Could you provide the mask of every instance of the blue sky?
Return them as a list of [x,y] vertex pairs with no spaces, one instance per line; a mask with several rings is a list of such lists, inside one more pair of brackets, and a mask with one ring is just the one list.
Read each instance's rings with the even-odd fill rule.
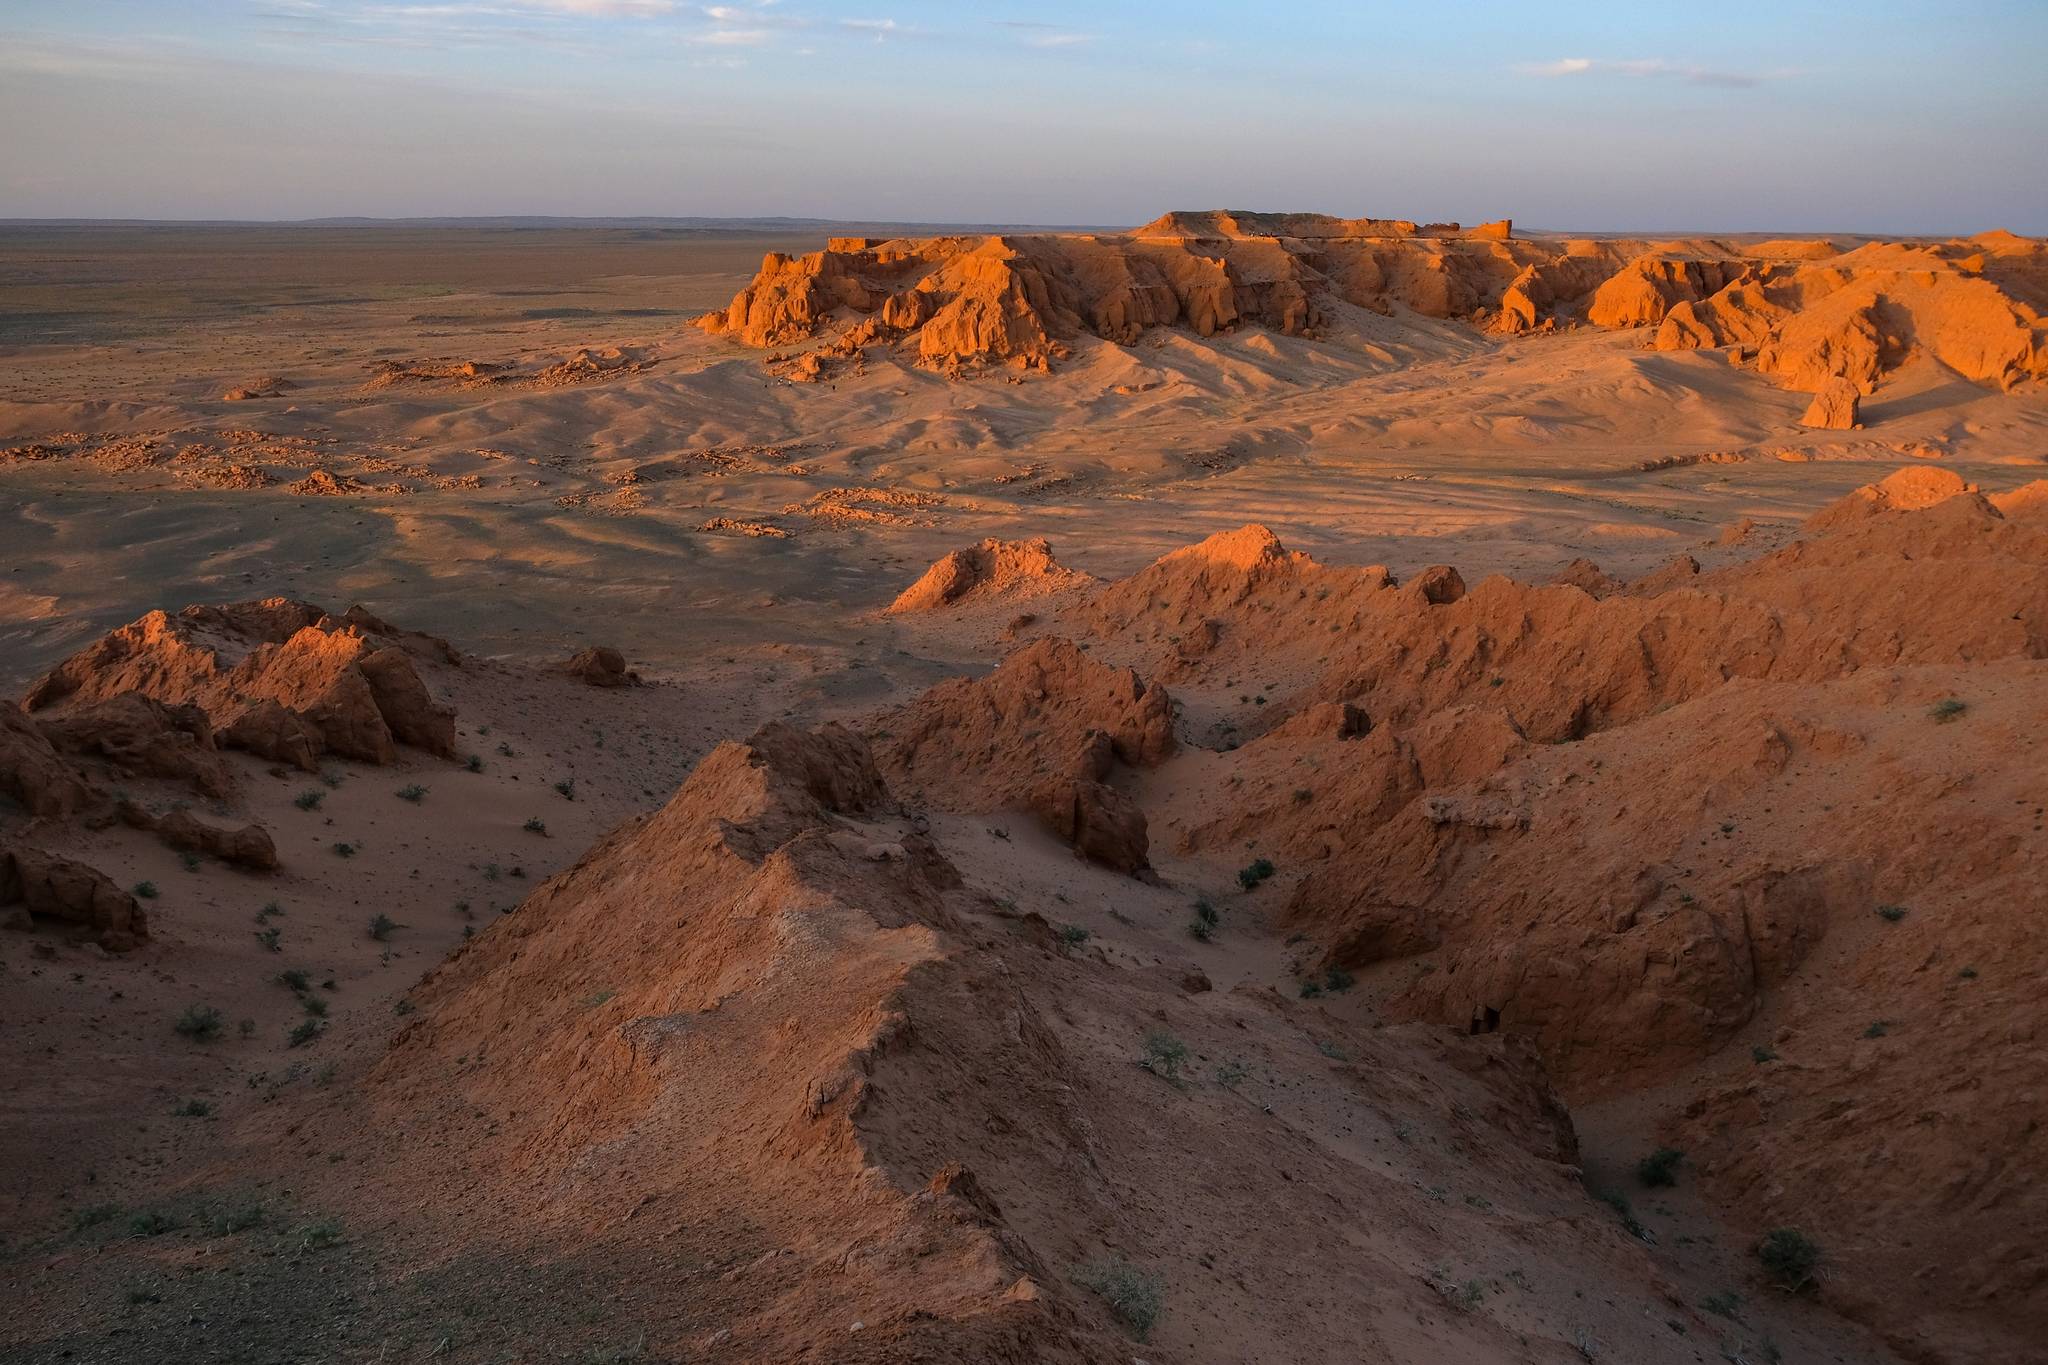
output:
[[1405,3],[936,3],[932,0],[738,0],[712,5],[650,0],[0,0],[0,216],[296,217],[342,214],[712,214],[1118,224],[1182,206],[1299,209],[1588,229],[1950,232],[2048,229],[2048,11],[2045,0],[1859,4]]

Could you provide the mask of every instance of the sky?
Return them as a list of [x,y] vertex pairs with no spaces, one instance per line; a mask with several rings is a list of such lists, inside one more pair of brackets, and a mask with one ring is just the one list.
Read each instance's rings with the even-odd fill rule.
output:
[[1594,230],[1970,233],[1994,227],[2048,234],[2048,0],[1951,0],[1947,3],[1582,3],[1049,0],[1000,4],[958,0],[384,0],[0,0],[0,218],[290,219],[341,215],[768,215],[896,221],[1131,225],[1173,208],[1271,209]]

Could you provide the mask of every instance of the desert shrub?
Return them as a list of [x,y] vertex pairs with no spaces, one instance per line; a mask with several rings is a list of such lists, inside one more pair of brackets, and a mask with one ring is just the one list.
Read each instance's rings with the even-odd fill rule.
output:
[[318,808],[324,800],[325,792],[317,789],[309,789],[299,793],[294,799],[294,806],[303,811],[312,811]]
[[573,779],[564,779],[553,783],[553,790],[565,799],[573,802],[576,798],[576,787]]
[[309,975],[302,969],[287,969],[279,973],[276,979],[294,992],[305,992],[309,987]]
[[331,845],[331,849],[336,856],[344,858],[353,857],[358,851],[358,846],[352,842],[344,841],[338,841]]
[[342,1226],[338,1220],[324,1219],[308,1224],[299,1231],[301,1249],[314,1250],[321,1249],[334,1245],[340,1241],[342,1236]]
[[1091,931],[1082,925],[1068,923],[1062,926],[1058,932],[1058,941],[1063,949],[1074,948],[1084,945],[1091,936]]
[[1136,1340],[1145,1341],[1158,1320],[1163,1302],[1164,1277],[1141,1270],[1121,1256],[1113,1255],[1095,1259],[1074,1267],[1070,1273],[1073,1282],[1103,1298],[1115,1318],[1127,1328]]
[[480,755],[472,753],[466,757],[465,764],[466,770],[472,773],[481,773],[484,769],[484,761]]
[[1161,1030],[1147,1034],[1145,1041],[1145,1052],[1138,1065],[1176,1084],[1180,1083],[1182,1069],[1189,1057],[1189,1049],[1185,1043],[1169,1032]]
[[132,889],[132,894],[138,898],[147,900],[157,898],[160,894],[158,889],[152,881],[144,880],[136,884]]
[[155,1210],[148,1210],[132,1215],[128,1225],[130,1235],[136,1237],[152,1237],[159,1236],[174,1230],[181,1225],[175,1217]]
[[1906,908],[1902,906],[1888,904],[1877,907],[1876,912],[1881,918],[1890,923],[1897,923],[1904,919],[1908,912]]
[[174,1029],[179,1035],[198,1042],[212,1041],[222,1034],[224,1023],[222,1012],[214,1007],[194,1004],[187,1007],[174,1023]]
[[1929,714],[1938,723],[1950,723],[1962,715],[1968,708],[1967,703],[1952,697],[1939,702],[1931,708]]
[[399,926],[386,915],[380,912],[371,918],[368,925],[368,934],[373,940],[382,941],[388,940],[392,932]]
[[288,1046],[297,1048],[316,1039],[322,1031],[322,1025],[319,1019],[308,1017],[292,1028],[288,1034]]
[[415,783],[401,788],[395,793],[399,799],[415,804],[421,804],[428,793],[428,789],[422,785]]
[[1647,1187],[1667,1187],[1675,1185],[1677,1168],[1683,1159],[1683,1153],[1677,1149],[1663,1147],[1642,1158],[1637,1164],[1636,1173],[1640,1182]]
[[1770,1230],[1757,1245],[1756,1253],[1766,1273],[1774,1284],[1787,1292],[1799,1293],[1812,1285],[1821,1260],[1821,1251],[1817,1244],[1796,1229],[1782,1227]]
[[1237,875],[1240,886],[1248,891],[1253,889],[1273,875],[1276,869],[1269,859],[1259,858],[1239,871]]
[[225,1236],[258,1226],[264,1221],[265,1211],[261,1204],[249,1204],[215,1213],[208,1221],[208,1230],[214,1237]]
[[1742,1301],[1741,1296],[1733,1290],[1727,1290],[1709,1296],[1702,1301],[1702,1308],[1706,1311],[1731,1319],[1739,1318]]
[[211,1115],[213,1108],[211,1103],[202,1099],[195,1098],[184,1101],[173,1110],[173,1116],[201,1118]]
[[1752,1047],[1751,1054],[1753,1062],[1760,1065],[1777,1060],[1780,1054],[1768,1046],[1757,1045]]

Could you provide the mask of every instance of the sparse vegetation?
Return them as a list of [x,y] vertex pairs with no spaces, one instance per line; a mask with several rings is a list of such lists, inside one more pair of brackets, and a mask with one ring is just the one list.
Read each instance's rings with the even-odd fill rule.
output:
[[1754,1045],[1751,1050],[1751,1054],[1753,1062],[1760,1065],[1778,1060],[1779,1054],[1770,1047],[1763,1045]]
[[202,1118],[210,1116],[214,1110],[211,1103],[202,1099],[192,1098],[184,1101],[173,1110],[173,1115],[179,1117]]
[[1675,1185],[1677,1169],[1683,1159],[1683,1153],[1676,1149],[1663,1146],[1643,1158],[1637,1163],[1636,1172],[1639,1181],[1646,1187],[1667,1187]]
[[134,1237],[153,1237],[162,1235],[178,1228],[180,1224],[175,1217],[155,1210],[149,1210],[135,1214],[130,1218],[128,1226],[130,1235]]
[[1250,891],[1274,875],[1276,869],[1269,859],[1259,858],[1240,870],[1237,875],[1240,886],[1246,891]]
[[428,793],[428,787],[415,783],[401,788],[395,793],[398,798],[413,804],[421,804]]
[[572,801],[576,800],[576,788],[574,779],[564,779],[556,781],[553,785],[553,790],[566,800]]
[[300,998],[300,1002],[307,1016],[316,1019],[325,1018],[329,1010],[328,1002],[323,998],[312,994],[302,994]]
[[1233,1059],[1214,1068],[1213,1077],[1217,1084],[1227,1089],[1234,1089],[1249,1076],[1249,1068],[1241,1059]]
[[465,769],[472,773],[481,773],[484,769],[484,762],[480,754],[472,753],[465,758]]
[[354,843],[346,841],[336,841],[331,847],[335,855],[344,858],[354,857],[358,850],[358,846]]
[[338,1220],[324,1219],[309,1224],[302,1228],[299,1233],[301,1250],[317,1250],[332,1246],[342,1239],[342,1226]]
[[145,880],[135,884],[131,893],[139,899],[149,900],[157,898],[160,893],[153,881]]
[[1890,1025],[1887,1020],[1877,1020],[1869,1023],[1862,1036],[1866,1039],[1875,1039],[1884,1037],[1888,1034]]
[[1821,1260],[1821,1250],[1812,1240],[1796,1229],[1780,1227],[1769,1231],[1757,1245],[1756,1253],[1770,1279],[1778,1288],[1791,1293],[1802,1292],[1812,1285]]
[[316,789],[308,789],[299,793],[294,799],[294,806],[303,811],[313,811],[320,807],[325,797],[326,792]]
[[281,931],[275,927],[269,927],[255,933],[264,950],[275,953],[281,953]]
[[1188,927],[1190,936],[1201,942],[1210,942],[1219,926],[1219,914],[1213,904],[1206,898],[1198,898],[1193,907],[1193,917]]
[[1058,932],[1058,943],[1063,951],[1079,947],[1086,944],[1091,936],[1091,931],[1081,925],[1069,923],[1061,926]]
[[208,1231],[215,1237],[231,1235],[261,1225],[265,1216],[264,1206],[260,1204],[248,1204],[213,1214],[208,1223]]
[[188,850],[179,854],[180,866],[189,873],[198,871],[202,865],[203,861],[199,854]]
[[75,1232],[82,1231],[110,1221],[119,1216],[122,1210],[117,1205],[104,1203],[85,1207],[73,1214],[72,1227]]
[[323,1030],[323,1026],[319,1019],[308,1017],[293,1027],[288,1034],[288,1046],[295,1048],[305,1045],[318,1037]]
[[1968,705],[1959,699],[1951,697],[1940,702],[1931,708],[1929,714],[1936,723],[1951,723],[1968,710]]
[[302,969],[287,969],[278,973],[277,980],[294,992],[305,992],[309,987],[309,977],[307,972]]
[[1887,904],[1878,906],[1876,912],[1879,917],[1890,923],[1897,923],[1904,919],[1909,911],[1903,906]]
[[1630,1235],[1647,1244],[1655,1244],[1654,1234],[1635,1216],[1630,1200],[1621,1191],[1603,1191],[1597,1196],[1614,1210],[1620,1219],[1624,1228]]
[[1190,1055],[1187,1045],[1170,1032],[1160,1030],[1147,1034],[1145,1041],[1145,1053],[1137,1064],[1176,1085],[1181,1084],[1181,1072]]
[[527,819],[524,823],[523,828],[525,832],[543,835],[547,835],[547,827],[544,820],[536,816]]
[[393,931],[400,927],[390,917],[380,912],[371,918],[368,925],[369,938],[380,942],[388,940]]
[[1143,1271],[1121,1256],[1111,1255],[1089,1261],[1073,1268],[1069,1277],[1077,1284],[1104,1299],[1114,1317],[1140,1342],[1146,1341],[1161,1315],[1164,1287],[1164,1277]]
[[1732,1290],[1727,1290],[1709,1296],[1703,1300],[1701,1306],[1705,1311],[1734,1320],[1739,1318],[1743,1300],[1739,1294]]
[[222,1012],[214,1007],[196,1004],[187,1007],[174,1024],[174,1029],[179,1035],[197,1042],[209,1042],[218,1038],[223,1031],[224,1023]]

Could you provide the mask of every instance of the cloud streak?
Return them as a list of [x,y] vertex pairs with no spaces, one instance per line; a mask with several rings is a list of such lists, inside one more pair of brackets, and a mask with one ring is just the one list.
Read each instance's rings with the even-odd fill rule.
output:
[[1735,89],[1753,88],[1770,81],[1794,78],[1802,72],[1788,68],[1754,72],[1738,72],[1707,67],[1699,64],[1658,58],[1617,60],[1582,57],[1566,57],[1551,61],[1518,64],[1512,69],[1522,75],[1550,79],[1597,75],[1618,75],[1641,78],[1666,78],[1701,86]]

